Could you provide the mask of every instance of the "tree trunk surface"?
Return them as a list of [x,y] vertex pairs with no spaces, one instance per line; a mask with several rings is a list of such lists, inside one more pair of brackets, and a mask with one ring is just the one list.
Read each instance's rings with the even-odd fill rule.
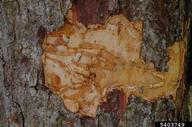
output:
[[[171,121],[184,120],[182,121],[192,120],[192,88],[191,91],[187,78],[190,80],[189,76],[184,75],[181,83],[177,91],[176,102],[171,98],[158,98],[152,102],[148,101],[136,96],[129,96],[125,111],[120,119],[113,112],[108,112],[102,107],[98,107],[97,117],[93,118],[85,117],[80,117],[76,114],[69,111],[63,106],[63,101],[44,86],[44,81],[43,70],[41,61],[42,49],[42,40],[47,31],[53,31],[64,24],[66,14],[71,4],[71,0],[0,0],[0,87],[0,127],[12,127],[16,126],[21,127],[105,127],[153,127],[156,121]],[[96,15],[92,17],[78,17],[83,22],[92,22],[95,20],[102,23],[108,16],[118,13],[122,13],[131,21],[139,20],[143,21],[143,38],[141,52],[142,59],[147,63],[152,61],[157,71],[165,71],[168,69],[167,64],[168,58],[166,49],[176,41],[181,40],[185,41],[187,49],[191,49],[189,43],[191,40],[190,31],[192,0],[100,0],[96,8],[91,2],[97,3],[97,0],[76,0],[74,3],[79,7],[81,11],[86,13],[86,8],[93,9],[98,9]],[[186,68],[186,74],[190,73],[187,64],[190,63],[187,55],[185,60]],[[111,98],[118,101],[118,93],[113,92]]]

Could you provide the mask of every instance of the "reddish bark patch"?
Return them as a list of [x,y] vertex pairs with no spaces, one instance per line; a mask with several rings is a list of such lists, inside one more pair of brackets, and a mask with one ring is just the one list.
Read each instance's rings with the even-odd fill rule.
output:
[[29,58],[28,60],[27,56],[24,56],[20,61],[20,63],[27,66],[29,63]]
[[72,3],[73,6],[72,7],[73,14],[75,14],[75,17],[78,21],[87,26],[87,25],[92,24],[104,24],[106,19],[109,17],[109,1],[107,0],[73,0]]
[[40,26],[38,30],[37,34],[40,39],[44,39],[44,38],[47,33],[47,29],[42,26]]
[[124,92],[116,89],[112,91],[107,94],[107,100],[106,102],[102,102],[100,106],[101,106],[102,110],[103,108],[105,112],[111,112],[115,113],[118,118],[120,119],[124,112],[126,108],[126,96]]

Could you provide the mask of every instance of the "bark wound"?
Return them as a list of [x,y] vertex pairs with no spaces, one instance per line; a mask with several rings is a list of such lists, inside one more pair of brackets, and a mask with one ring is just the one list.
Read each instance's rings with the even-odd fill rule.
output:
[[[94,117],[96,116],[96,111],[97,107],[105,98],[107,93],[113,89],[120,89],[128,96],[131,94],[143,97],[150,100],[163,96],[172,95],[175,97],[177,88],[183,72],[184,47],[183,42],[177,42],[167,49],[170,58],[168,64],[170,69],[166,72],[159,72],[155,70],[153,63],[147,64],[140,58],[140,54],[142,38],[142,22],[138,21],[131,22],[124,15],[116,15],[107,19],[104,25],[98,25],[85,26],[79,22],[73,23],[65,22],[65,25],[57,31],[48,33],[43,43],[43,49],[44,53],[42,59],[43,59],[45,78],[45,85],[51,89],[56,94],[63,98],[66,107],[73,112],[78,112],[82,115]],[[124,104],[120,104],[118,109],[111,109],[111,111],[116,112],[120,118],[122,110],[121,106]],[[110,103],[104,107],[110,107]]]

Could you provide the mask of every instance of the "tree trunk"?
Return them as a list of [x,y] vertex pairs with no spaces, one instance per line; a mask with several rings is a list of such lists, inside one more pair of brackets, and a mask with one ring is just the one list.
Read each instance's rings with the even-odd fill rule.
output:
[[[187,49],[191,50],[191,46],[189,43],[191,39],[190,31],[192,0],[98,0],[75,0],[71,2],[68,0],[0,0],[0,88],[0,126],[5,127],[13,126],[24,127],[24,126],[31,127],[53,127],[57,126],[74,127],[117,127],[138,127],[142,126],[147,127],[153,127],[155,121],[171,121],[184,120],[182,121],[192,120],[192,98],[189,85],[190,81],[190,66],[186,66],[185,72],[177,92],[176,101],[171,98],[158,98],[151,102],[140,97],[134,96],[129,96],[126,109],[120,119],[114,112],[107,111],[104,106],[98,107],[97,115],[95,118],[81,117],[78,114],[68,111],[63,104],[63,101],[44,86],[44,80],[43,69],[41,60],[42,50],[42,41],[47,31],[53,31],[60,27],[64,24],[66,14],[72,3],[79,9],[76,13],[84,13],[84,15],[79,15],[78,20],[86,25],[96,23],[104,23],[109,16],[122,13],[131,21],[139,20],[143,22],[143,38],[141,52],[141,57],[146,63],[153,62],[156,70],[162,72],[167,71],[168,67],[167,63],[168,59],[167,48],[172,45],[176,41],[184,41]],[[119,103],[121,97],[118,92],[110,93],[106,103],[113,104],[112,99]],[[190,64],[190,53],[187,52],[185,63],[186,65]],[[121,104],[117,104],[113,106],[118,106]]]

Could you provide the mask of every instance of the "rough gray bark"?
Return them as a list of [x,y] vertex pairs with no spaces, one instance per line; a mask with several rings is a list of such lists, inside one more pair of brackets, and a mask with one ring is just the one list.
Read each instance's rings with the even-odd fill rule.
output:
[[[171,120],[187,120],[192,119],[192,110],[190,96],[185,88],[185,84],[181,84],[178,93],[177,101],[175,103],[170,96],[170,98],[159,98],[153,102],[149,102],[139,97],[131,96],[125,112],[120,120],[116,118],[115,114],[106,112],[103,108],[98,108],[98,114],[96,118],[81,118],[76,114],[74,114],[66,110],[61,99],[56,96],[48,89],[43,84],[43,77],[41,61],[40,57],[42,52],[41,45],[41,41],[46,31],[52,31],[60,26],[64,25],[64,17],[70,4],[70,0],[0,0],[0,84],[0,126],[6,127],[17,125],[21,127],[27,126],[28,127],[53,127],[58,126],[73,127],[112,127],[116,126],[125,127],[139,127],[141,126],[146,127],[153,126],[155,121],[162,120],[162,121]],[[144,26],[143,35],[142,58],[147,62],[153,61],[157,70],[163,71],[167,69],[166,63],[167,59],[166,48],[176,40],[183,38],[185,38],[186,43],[189,39],[187,39],[190,20],[191,13],[188,14],[192,1],[188,0],[124,0],[112,0],[107,3],[109,6],[109,10],[110,14],[115,13],[115,11],[120,10],[131,20],[143,20]],[[181,31],[184,27],[184,33]]]

